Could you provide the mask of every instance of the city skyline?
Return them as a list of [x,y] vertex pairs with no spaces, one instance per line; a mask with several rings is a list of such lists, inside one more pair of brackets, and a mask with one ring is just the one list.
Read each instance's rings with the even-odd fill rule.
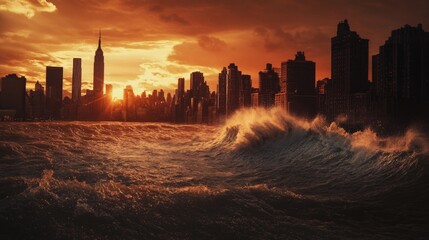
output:
[[[379,53],[372,56],[373,84],[368,79],[369,39],[360,38],[360,34],[350,27],[347,19],[338,22],[336,35],[331,38],[331,78],[316,79],[316,62],[306,60],[304,51],[297,51],[295,59],[282,62],[280,68],[274,67],[272,63],[267,63],[264,69],[258,73],[258,87],[252,85],[252,76],[242,72],[238,65],[231,63],[219,73],[216,91],[211,91],[203,72],[197,71],[190,73],[189,86],[185,93],[186,78],[179,78],[173,95],[161,89],[155,89],[150,93],[135,91],[132,85],[114,90],[113,85],[104,82],[104,55],[101,46],[101,30],[94,58],[93,90],[88,89],[81,100],[81,58],[73,58],[73,96],[63,98],[63,66],[46,66],[46,99],[44,99],[43,87],[38,81],[35,85],[35,91],[26,92],[27,80],[23,77],[25,84],[20,86],[13,81],[18,78],[16,74],[8,74],[0,80],[0,109],[4,120],[34,119],[93,120],[150,121],[169,121],[181,123],[220,123],[240,109],[247,108],[264,108],[279,107],[290,114],[310,119],[321,113],[329,122],[339,118],[352,129],[370,125],[375,126],[381,122],[391,127],[391,121],[406,125],[417,119],[424,119],[427,114],[423,111],[428,103],[429,93],[427,78],[429,74],[427,66],[429,59],[429,32],[425,32],[421,23],[414,27],[407,24],[402,28],[392,30],[392,34],[380,48]],[[123,101],[114,101],[115,93],[122,93]],[[21,90],[13,95],[15,87]],[[19,104],[15,103],[17,99],[21,99]],[[26,102],[31,103],[27,108]]]
[[[398,29],[405,24],[416,25],[421,22],[424,27],[429,25],[428,17],[423,10],[427,4],[423,0],[409,4],[392,1],[403,8],[391,7],[387,4],[363,2],[359,4],[331,2],[322,4],[309,4],[292,1],[270,1],[263,4],[257,2],[245,3],[238,1],[230,3],[228,11],[220,18],[220,9],[225,9],[225,3],[221,1],[213,2],[197,2],[189,1],[179,5],[169,1],[161,4],[149,1],[144,4],[131,1],[126,4],[119,1],[109,2],[102,5],[90,2],[76,4],[53,1],[42,1],[38,3],[23,1],[4,1],[0,6],[0,15],[2,19],[1,48],[3,54],[0,66],[1,76],[15,72],[26,77],[30,86],[37,81],[44,83],[45,66],[60,66],[64,68],[64,86],[67,95],[71,95],[72,58],[82,58],[82,89],[92,89],[93,59],[97,41],[98,30],[102,29],[106,71],[105,84],[112,84],[115,92],[130,84],[138,94],[145,90],[149,92],[155,89],[162,89],[173,94],[178,77],[185,77],[187,81],[190,72],[202,71],[212,91],[216,88],[218,75],[222,68],[233,62],[238,66],[243,73],[250,74],[254,80],[267,62],[272,63],[274,67],[280,67],[281,62],[286,61],[298,51],[304,51],[316,64],[316,79],[330,78],[330,38],[336,33],[335,24],[340,20],[346,18],[351,22],[351,27],[360,34],[362,38],[369,39],[370,56],[374,55],[390,34],[392,29]],[[241,8],[245,9],[247,22],[239,19],[236,13]],[[49,25],[54,21],[60,23],[62,27],[56,30]],[[198,8],[210,9],[203,16],[198,12]],[[329,13],[330,8],[345,10],[334,14]],[[81,16],[73,15],[75,7],[79,7]],[[294,13],[293,9],[306,9],[306,11]],[[376,12],[379,16],[368,16]],[[313,14],[317,9],[321,9],[319,13]],[[89,20],[84,24],[80,19]],[[131,21],[136,24],[130,24],[126,21]]]

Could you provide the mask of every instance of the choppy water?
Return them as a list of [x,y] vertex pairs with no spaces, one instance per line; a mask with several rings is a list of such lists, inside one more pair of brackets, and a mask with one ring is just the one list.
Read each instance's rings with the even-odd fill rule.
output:
[[329,125],[319,119],[309,122],[297,120],[274,108],[270,111],[252,110],[240,112],[223,126],[177,125],[158,123],[61,122],[43,123],[0,123],[0,239],[429,239],[429,164],[427,140],[414,130],[401,137],[381,139],[369,130],[349,135],[334,124]]

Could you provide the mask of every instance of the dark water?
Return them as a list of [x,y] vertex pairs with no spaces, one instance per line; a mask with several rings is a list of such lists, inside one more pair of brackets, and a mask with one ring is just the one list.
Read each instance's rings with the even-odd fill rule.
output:
[[43,123],[0,123],[0,239],[429,239],[429,198],[428,141],[415,130],[411,130],[404,136],[381,139],[369,130],[349,135],[334,124],[326,124],[319,119],[309,122],[296,120],[275,109],[270,111],[251,110],[239,113],[224,126],[181,125],[142,123],[71,122]]

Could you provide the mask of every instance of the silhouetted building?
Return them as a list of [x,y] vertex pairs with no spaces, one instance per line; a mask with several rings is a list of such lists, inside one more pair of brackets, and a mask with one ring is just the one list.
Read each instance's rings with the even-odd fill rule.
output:
[[63,99],[62,104],[62,108],[61,110],[62,114],[62,119],[65,120],[75,120],[77,116],[77,112],[76,103],[75,103],[67,96]]
[[175,104],[175,122],[179,122],[180,123],[185,122],[186,118],[185,114],[186,108],[187,107],[185,101],[185,79],[183,78],[179,78],[178,81],[178,87],[176,91],[175,98],[176,103]]
[[61,118],[62,92],[63,90],[63,67],[58,67],[46,66],[46,105],[45,112],[48,118],[59,119]]
[[163,89],[160,89],[159,93],[158,94],[158,101],[160,104],[165,103],[165,95]]
[[178,102],[179,100],[184,98],[185,90],[185,79],[183,78],[179,78],[178,81],[178,89],[177,87],[178,93],[177,92]]
[[240,108],[246,107],[250,107],[251,105],[251,95],[252,87],[251,76],[249,75],[243,74],[241,78],[240,94],[239,101]]
[[286,105],[287,111],[293,114],[298,116],[310,118],[315,116],[316,112],[316,103],[315,80],[315,63],[311,61],[306,61],[305,57],[304,52],[298,52],[295,56],[295,60],[291,60],[287,61],[286,94]]
[[327,78],[323,78],[325,79],[319,80],[316,82],[316,86],[317,94],[321,95],[326,93],[326,89],[328,85],[329,84],[331,83],[331,79]]
[[284,92],[280,92],[276,94],[275,95],[275,105],[276,107],[280,107],[282,109],[287,110],[287,108],[286,93]]
[[281,63],[280,78],[280,92],[282,93],[286,93],[286,88],[287,72],[287,61]]
[[80,58],[73,58],[73,64],[72,83],[72,101],[76,103],[80,103],[81,93],[82,75],[81,60]]
[[2,78],[1,81],[0,104],[0,109],[7,110],[14,110],[15,112],[14,116],[10,116],[10,118],[21,119],[26,119],[25,113],[26,105],[25,106],[26,96],[26,78],[23,76],[19,77],[15,74],[9,74]]
[[94,62],[93,83],[93,89],[95,97],[98,98],[103,96],[104,80],[104,57],[103,52],[101,48],[101,31],[99,35],[98,47],[95,53]]
[[202,85],[204,82],[204,77],[203,73],[196,71],[198,72],[192,72],[190,76],[190,83],[191,103],[191,107],[192,111],[191,112],[192,117],[192,122],[196,122],[197,120],[198,105],[201,100],[202,96],[200,94],[200,89]]
[[352,103],[357,102],[352,99],[356,95],[357,99],[361,99],[361,94],[367,92],[369,84],[368,77],[368,40],[361,38],[355,31],[351,31],[347,19],[338,24],[337,35],[331,39],[331,70],[332,80],[327,90],[327,102],[326,111],[328,118],[332,119],[342,114],[347,115],[350,121],[362,121],[365,117],[365,112],[350,111],[355,107]]
[[239,107],[240,84],[241,80],[241,71],[238,70],[238,66],[237,66],[233,63],[232,63],[228,66],[227,77],[227,84],[226,89],[227,87],[226,94],[227,92],[226,99],[226,114],[229,115],[233,114]]
[[251,93],[251,107],[254,108],[258,108],[259,106],[259,89],[257,88],[252,88]]
[[325,79],[319,80],[316,82],[317,102],[317,112],[322,114],[325,115],[326,115],[326,110],[327,106],[326,99],[326,94],[328,86],[331,84],[331,79],[327,78],[323,78]]
[[207,82],[203,82],[200,86],[198,96],[199,94],[200,99],[198,103],[197,119],[197,123],[208,123],[209,110],[210,100],[211,97],[209,87],[207,84]]
[[220,72],[218,77],[217,96],[217,102],[216,100],[217,108],[217,113],[220,115],[224,115],[226,114],[227,92],[227,69],[224,67],[221,73]]
[[168,106],[170,106],[172,102],[172,98],[171,93],[167,93],[166,102]]
[[198,72],[192,72],[190,75],[190,89],[192,96],[190,97],[198,98],[198,94],[199,88],[204,81],[204,77],[203,73],[196,71]]
[[42,85],[37,81],[35,84],[35,90],[30,90],[30,102],[32,110],[32,118],[37,120],[38,119],[42,119],[44,116],[45,102],[46,102],[44,93],[44,89]]
[[264,71],[260,71],[259,74],[259,106],[262,107],[268,108],[274,106],[275,102],[275,94],[279,92],[280,90],[280,82],[278,73],[275,71],[270,63],[266,63],[266,68]]
[[373,56],[372,75],[375,93],[375,100],[377,104],[375,111],[376,118],[396,122],[406,122],[417,118],[424,115],[428,116],[429,96],[429,33],[424,31],[420,23],[417,27],[413,27],[406,25],[402,28],[392,31],[391,35],[384,45],[380,47],[379,54]]
[[91,96],[91,100],[87,106],[90,112],[89,117],[92,120],[101,120],[104,118],[106,110],[106,102],[104,96],[104,57],[103,52],[101,46],[101,32],[100,30],[98,45],[98,47],[95,53],[94,60],[93,83],[93,92]]

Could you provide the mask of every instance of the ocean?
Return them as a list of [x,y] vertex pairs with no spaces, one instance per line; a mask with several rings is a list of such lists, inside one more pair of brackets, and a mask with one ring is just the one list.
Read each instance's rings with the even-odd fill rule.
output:
[[334,123],[326,123],[320,116],[311,121],[297,119],[277,109],[251,109],[241,111],[219,126],[153,123],[103,122],[0,122],[0,239],[429,239],[429,145],[426,137],[416,129],[409,129],[403,136],[379,137],[369,129],[351,134]]

